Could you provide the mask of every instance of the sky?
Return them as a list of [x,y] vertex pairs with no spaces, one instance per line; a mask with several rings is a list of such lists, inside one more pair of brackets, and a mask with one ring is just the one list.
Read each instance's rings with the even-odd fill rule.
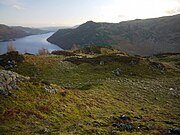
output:
[[137,19],[141,19],[152,18],[171,15],[180,14],[180,0],[0,0],[0,24],[4,24],[12,26],[21,26],[36,27],[59,26],[73,26],[81,24],[91,20],[97,22],[106,22],[117,23],[123,21]]

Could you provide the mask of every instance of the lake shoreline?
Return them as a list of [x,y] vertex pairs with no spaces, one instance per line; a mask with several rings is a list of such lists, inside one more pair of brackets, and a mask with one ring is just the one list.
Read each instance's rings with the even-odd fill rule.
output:
[[33,35],[27,36],[22,38],[18,38],[14,40],[10,40],[2,42],[0,42],[0,55],[6,53],[7,53],[7,51],[8,45],[12,45],[18,52],[22,54],[27,53],[34,54],[38,54],[38,51],[43,48],[49,50],[47,51],[51,52],[55,50],[63,50],[60,47],[54,44],[48,42],[47,39],[48,38],[55,32],[49,32],[49,33]]

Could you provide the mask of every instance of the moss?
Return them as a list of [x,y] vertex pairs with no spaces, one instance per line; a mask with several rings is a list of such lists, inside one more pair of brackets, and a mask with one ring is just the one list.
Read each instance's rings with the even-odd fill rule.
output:
[[3,70],[4,69],[1,65],[0,68],[0,70]]
[[[157,134],[171,127],[178,127],[179,123],[179,99],[177,91],[180,85],[179,80],[180,75],[177,69],[171,69],[162,74],[158,71],[153,71],[149,68],[151,63],[146,59],[139,59],[138,63],[134,65],[129,64],[129,60],[133,58],[128,58],[125,60],[118,60],[118,59],[123,57],[118,56],[116,61],[109,61],[103,65],[87,63],[82,63],[78,65],[64,61],[62,61],[68,57],[61,56],[50,55],[46,56],[25,56],[25,62],[18,64],[18,67],[12,70],[24,75],[30,76],[35,81],[25,82],[21,82],[18,86],[22,89],[14,92],[16,96],[15,97],[11,96],[5,97],[0,94],[0,131],[5,134],[33,134],[43,134],[48,131],[48,134],[108,134],[112,132],[119,134]],[[138,131],[134,130],[133,133],[126,131],[122,131],[118,128],[111,125],[117,121],[114,121],[113,117],[117,118],[123,115],[129,116],[133,125],[137,127],[139,126],[143,127]],[[58,90],[57,94],[52,94],[45,91],[43,87],[44,83],[54,87]],[[112,74],[112,70],[119,68],[123,70],[122,76],[116,76]],[[129,72],[135,72],[137,76],[129,76]],[[173,87],[173,91],[168,90]],[[146,129],[150,126],[150,130]]]

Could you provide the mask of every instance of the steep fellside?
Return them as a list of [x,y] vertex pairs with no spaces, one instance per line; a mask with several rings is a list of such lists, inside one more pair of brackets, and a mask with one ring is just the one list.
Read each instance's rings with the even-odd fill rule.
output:
[[58,31],[47,40],[50,42],[58,45],[64,49],[71,49],[75,45],[80,47],[91,46],[113,46],[123,51],[127,52],[131,54],[146,55],[150,55],[159,53],[172,52],[180,52],[180,44],[179,46],[180,40],[180,15],[171,16],[158,18],[156,18],[143,20],[139,19],[131,21],[122,22],[113,24],[111,23],[97,23],[90,21],[85,23],[81,25],[75,29],[64,29]]

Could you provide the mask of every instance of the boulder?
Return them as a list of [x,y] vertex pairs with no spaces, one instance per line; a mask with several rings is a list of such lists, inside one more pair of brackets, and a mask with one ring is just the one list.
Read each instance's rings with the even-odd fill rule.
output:
[[135,60],[131,60],[129,63],[129,65],[135,65],[139,63],[139,61]]
[[45,85],[44,86],[45,91],[46,91],[52,94],[56,94],[58,90],[55,88],[51,86]]
[[3,95],[8,96],[12,95],[12,90],[19,90],[19,88],[17,84],[18,82],[28,80],[31,78],[23,76],[11,71],[1,70],[0,73],[0,94]]
[[151,65],[152,70],[158,70],[162,72],[166,71],[166,68],[164,64],[156,62],[150,62],[150,67]]
[[50,82],[46,80],[42,80],[40,83],[41,86],[43,86],[44,90],[52,94],[55,94],[59,91],[53,86],[54,85],[50,83]]
[[13,52],[9,52],[5,54],[1,55],[0,56],[0,66],[1,66],[5,69],[11,69],[17,66],[17,64],[23,62],[24,60],[24,56],[19,54],[19,53],[15,51]]
[[173,135],[180,135],[180,128],[172,128],[168,129],[168,134]]
[[129,116],[123,115],[119,117],[121,120],[127,120],[125,121],[130,120],[132,119],[129,117]]
[[100,65],[104,65],[106,63],[104,61],[100,61]]
[[114,70],[113,69],[112,73],[117,76],[118,76],[122,75],[123,71],[119,68],[118,68]]
[[131,72],[130,71],[129,76],[137,76],[137,74],[133,72]]

